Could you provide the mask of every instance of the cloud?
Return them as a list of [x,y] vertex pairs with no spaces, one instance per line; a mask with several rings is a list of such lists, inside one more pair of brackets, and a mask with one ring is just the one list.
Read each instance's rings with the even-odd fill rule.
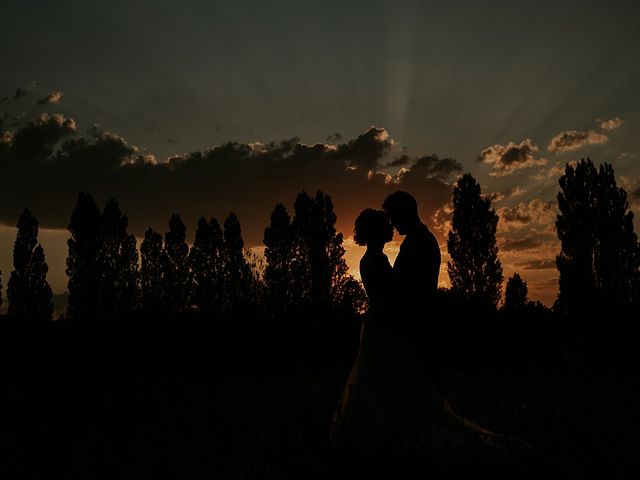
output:
[[[21,162],[21,168],[27,168],[30,177],[36,173],[30,171],[33,167],[30,162],[38,161],[42,162],[51,155],[56,145],[64,138],[75,133],[76,125],[74,119],[58,114],[50,115],[44,112],[37,120],[27,123],[15,133],[11,133],[11,149],[4,154],[10,156],[13,161],[8,167],[17,168],[17,162]],[[6,178],[10,178],[11,170],[9,170]],[[4,158],[0,157],[0,167]]]
[[624,175],[619,175],[619,183],[622,188],[627,192],[627,197],[630,204],[634,207],[640,205],[640,178],[634,178]]
[[521,202],[515,207],[500,207],[497,212],[500,218],[498,226],[498,231],[508,231],[521,228],[528,225],[539,227],[543,227],[543,231],[554,232],[556,214],[554,202],[545,202],[538,198],[534,198],[528,203]]
[[50,92],[46,97],[37,101],[37,104],[41,105],[46,104],[58,104],[61,100],[64,95],[65,94],[61,91],[58,90]]
[[503,240],[499,247],[500,250],[505,251],[517,251],[528,250],[536,248],[542,245],[541,239],[533,236],[527,236],[523,238],[513,239],[507,239]]
[[531,176],[532,179],[540,181],[544,181],[546,183],[558,178],[564,174],[565,170],[565,165],[564,163],[561,165],[556,165],[545,169],[545,168],[542,169],[537,173]]
[[619,117],[615,117],[615,118],[609,120],[603,121],[600,122],[600,127],[603,131],[608,132],[610,132],[618,128],[624,123]]
[[498,203],[510,198],[516,196],[520,195],[526,192],[527,190],[518,186],[516,186],[507,188],[504,192],[491,192],[481,195],[485,198],[487,198],[493,203]]
[[526,209],[521,207],[519,208],[514,208],[504,207],[500,209],[499,208],[498,212],[500,219],[504,223],[511,225],[525,225],[531,223],[531,218]]
[[600,134],[594,131],[574,131],[564,131],[552,138],[547,148],[548,152],[559,152],[559,153],[577,150],[587,145],[594,145],[603,144],[608,142],[608,138],[605,134]]
[[621,182],[623,188],[628,192],[627,197],[631,208],[636,209],[640,206],[640,180],[636,180],[631,182]]
[[527,189],[521,187],[516,185],[516,186],[508,188],[504,193],[506,198],[509,198],[520,195],[527,192]]
[[339,145],[336,151],[336,155],[347,162],[351,166],[368,170],[375,170],[378,166],[381,159],[394,144],[395,142],[384,128],[380,128],[372,125],[366,132],[360,135],[355,139],[343,144]]
[[427,155],[417,159],[410,168],[404,168],[399,171],[396,178],[398,182],[407,182],[414,178],[418,180],[423,179],[436,179],[445,180],[454,174],[461,172],[463,168],[460,162],[451,158],[444,158],[440,159],[437,155]]
[[402,154],[386,165],[391,167],[400,166],[404,166],[410,163],[411,159],[408,155],[404,154]]
[[8,131],[4,131],[0,132],[0,145],[5,145],[9,146],[12,144],[13,140],[13,136],[12,132]]
[[505,195],[501,192],[489,192],[491,193],[482,194],[483,197],[489,199],[491,203],[498,203],[504,200],[505,199]]
[[327,142],[332,143],[336,143],[342,141],[343,137],[341,133],[337,132],[327,136]]
[[489,147],[482,151],[477,160],[493,164],[494,171],[488,174],[493,177],[500,177],[511,174],[515,171],[520,169],[527,168],[537,165],[542,165],[546,164],[547,160],[543,158],[535,159],[534,154],[540,150],[531,139],[527,138],[517,144],[510,142],[505,146],[497,144]]
[[453,213],[453,204],[449,202],[437,210],[434,214],[432,219],[433,221],[434,230],[441,235],[442,238],[447,238],[448,233],[451,229],[451,225]]
[[43,115],[40,119],[13,132],[5,147],[0,149],[0,173],[5,185],[0,191],[0,223],[14,225],[21,210],[27,205],[34,212],[43,228],[66,228],[79,191],[89,191],[100,205],[113,195],[130,219],[131,231],[139,236],[150,226],[163,232],[173,211],[181,214],[191,236],[199,215],[222,219],[232,210],[239,216],[248,246],[260,244],[270,214],[276,203],[283,202],[290,209],[297,193],[302,190],[312,193],[319,189],[330,194],[336,209],[338,230],[350,235],[353,229],[353,221],[361,210],[368,207],[379,208],[386,195],[399,189],[411,192],[418,200],[421,216],[428,225],[433,226],[433,214],[450,200],[452,191],[451,176],[463,167],[455,160],[433,156],[423,157],[394,177],[372,169],[391,143],[386,130],[374,127],[355,139],[338,144],[305,144],[296,138],[250,146],[242,143],[227,142],[202,151],[189,152],[163,160],[156,159],[117,135],[92,128],[83,136],[76,135],[76,122],[61,115]]
[[558,289],[559,281],[557,276],[554,277],[544,280],[537,282],[529,282],[528,285],[529,289],[545,291],[548,291],[552,289]]
[[539,270],[556,269],[556,263],[555,259],[545,259],[541,260],[534,260],[523,262],[519,262],[514,264],[514,266],[522,268],[524,270]]

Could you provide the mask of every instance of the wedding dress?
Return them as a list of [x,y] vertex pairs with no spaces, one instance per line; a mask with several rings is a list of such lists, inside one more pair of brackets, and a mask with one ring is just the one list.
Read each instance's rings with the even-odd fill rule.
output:
[[463,418],[453,410],[442,393],[436,380],[424,364],[415,348],[416,344],[408,339],[399,319],[394,317],[391,283],[392,268],[384,252],[367,251],[360,262],[361,275],[369,301],[369,308],[362,326],[360,338],[360,347],[332,420],[332,438],[336,441],[347,436],[352,443],[355,439],[369,443],[407,441],[422,448],[446,449],[493,448],[508,442],[508,438],[485,429]]

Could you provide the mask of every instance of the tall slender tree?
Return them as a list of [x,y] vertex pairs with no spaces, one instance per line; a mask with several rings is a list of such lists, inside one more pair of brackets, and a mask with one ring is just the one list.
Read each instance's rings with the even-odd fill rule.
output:
[[313,198],[303,191],[299,193],[294,203],[295,214],[292,224],[294,239],[294,257],[292,263],[292,270],[297,282],[294,292],[295,298],[299,298],[302,303],[321,310],[332,306],[339,302],[339,295],[343,282],[347,281],[347,274],[348,268],[344,259],[343,237],[335,228],[336,217],[330,197],[319,190]]
[[194,243],[189,253],[189,260],[192,279],[192,303],[201,311],[208,313],[215,312],[219,308],[218,296],[220,292],[216,291],[220,285],[219,277],[222,273],[219,271],[220,263],[219,259],[220,253],[220,238],[221,232],[217,222],[214,218],[209,222],[202,216],[198,221]]
[[191,283],[188,260],[189,247],[186,242],[186,228],[179,215],[173,214],[169,222],[169,231],[165,233],[163,253],[162,257],[163,271],[163,293],[166,306],[171,313],[178,313],[187,310],[190,306],[190,297]]
[[34,324],[41,324],[51,320],[53,310],[52,297],[52,291],[46,279],[48,268],[42,246],[38,242],[38,222],[29,210],[25,209],[20,216],[17,225],[17,235],[13,252],[13,261],[14,269],[11,274],[8,284],[7,295],[9,302],[9,315],[16,319]]
[[561,251],[555,260],[560,274],[558,299],[555,308],[566,314],[577,316],[592,313],[601,307],[606,309],[627,304],[639,300],[637,296],[639,281],[640,249],[633,225],[633,213],[629,211],[625,190],[617,186],[612,166],[605,163],[597,169],[590,159],[582,159],[576,166],[567,165],[564,174],[559,181],[561,189],[557,196],[559,211],[556,221],[556,230],[561,243]]
[[95,317],[98,313],[98,295],[100,275],[97,260],[101,219],[101,213],[91,196],[82,191],[78,196],[76,207],[72,213],[69,228],[72,237],[68,240],[68,252],[66,273],[68,277],[69,302],[67,309],[67,316],[70,320],[74,320]]
[[522,309],[527,304],[528,298],[528,289],[527,284],[518,273],[514,273],[514,275],[508,279],[505,291],[505,296],[504,309],[512,311]]
[[164,286],[163,279],[163,240],[161,235],[149,227],[145,234],[144,239],[140,246],[141,260],[140,276],[141,296],[141,304],[144,308],[153,309],[157,309],[161,307],[164,299],[163,290]]
[[223,239],[224,243],[224,274],[226,311],[236,311],[242,304],[247,305],[252,288],[252,273],[246,257],[240,222],[235,214],[232,211],[225,220],[224,225]]
[[209,222],[211,228],[213,255],[213,265],[215,274],[213,281],[213,292],[212,307],[215,312],[219,312],[222,310],[226,296],[225,288],[224,251],[224,236],[223,231],[217,219],[211,218]]
[[448,271],[453,290],[468,298],[497,307],[500,300],[503,277],[501,263],[498,257],[498,248],[496,242],[496,232],[498,216],[492,208],[489,198],[482,198],[480,186],[470,174],[465,174],[458,181],[453,192],[453,207],[452,228],[448,236],[448,251],[451,259],[448,263]]
[[120,274],[117,292],[117,303],[116,314],[127,313],[132,311],[139,306],[140,298],[139,269],[139,255],[136,238],[132,233],[124,237],[122,242],[118,265],[118,270]]
[[286,312],[292,305],[294,300],[293,296],[295,289],[296,279],[293,273],[294,251],[294,236],[290,217],[284,205],[280,203],[275,206],[271,215],[269,226],[265,228],[263,240],[265,247],[265,254],[266,265],[264,276],[265,285],[269,310],[277,315]]
[[128,219],[121,211],[116,200],[111,198],[105,205],[101,218],[97,259],[100,279],[99,283],[98,298],[100,315],[107,319],[133,311],[136,305],[138,289],[138,255],[135,236],[127,233]]

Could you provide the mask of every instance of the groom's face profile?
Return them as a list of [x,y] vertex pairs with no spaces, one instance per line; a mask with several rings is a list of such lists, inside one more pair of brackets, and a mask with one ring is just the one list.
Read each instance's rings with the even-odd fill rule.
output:
[[391,223],[401,235],[406,235],[409,230],[415,225],[420,223],[415,198],[406,192],[398,191],[388,196],[383,203],[383,208],[387,214]]
[[393,226],[397,230],[400,235],[406,235],[409,224],[401,213],[393,210],[387,212],[390,221]]

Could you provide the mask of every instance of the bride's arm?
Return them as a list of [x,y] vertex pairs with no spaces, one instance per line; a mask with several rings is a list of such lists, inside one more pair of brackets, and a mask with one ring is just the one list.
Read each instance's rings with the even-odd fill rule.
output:
[[385,269],[379,264],[372,264],[368,262],[361,262],[361,276],[369,302],[370,306],[379,307],[388,303],[393,294],[391,286],[392,279],[391,276],[391,269]]

